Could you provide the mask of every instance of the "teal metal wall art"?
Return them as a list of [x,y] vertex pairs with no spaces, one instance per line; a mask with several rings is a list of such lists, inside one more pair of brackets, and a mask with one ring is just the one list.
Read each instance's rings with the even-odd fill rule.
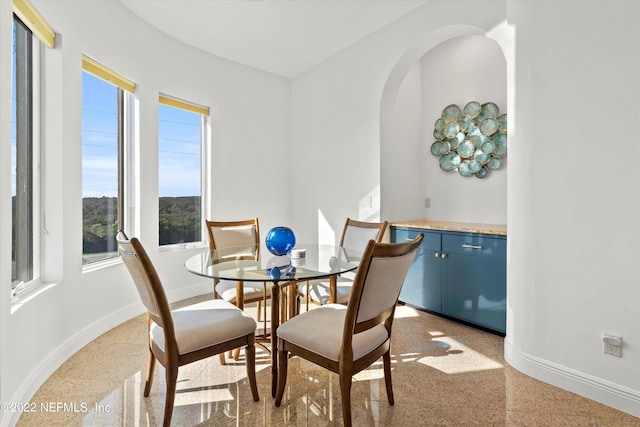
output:
[[435,139],[430,148],[431,154],[439,158],[439,163],[442,170],[450,172],[457,171],[461,176],[466,177],[474,176],[478,178],[485,178],[490,170],[495,170],[500,168],[507,153],[507,114],[500,115],[498,106],[491,102],[481,104],[475,101],[471,101],[465,105],[462,111],[455,103],[445,107],[440,118],[436,120],[433,134]]

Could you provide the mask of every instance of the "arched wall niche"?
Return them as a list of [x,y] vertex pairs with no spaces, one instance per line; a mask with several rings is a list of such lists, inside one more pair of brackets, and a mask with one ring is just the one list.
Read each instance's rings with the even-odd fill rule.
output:
[[[381,189],[381,216],[392,221],[425,219],[506,224],[506,196],[507,173],[503,168],[484,179],[464,178],[454,173],[446,173],[440,170],[436,159],[428,151],[432,139],[433,123],[447,104],[456,103],[462,108],[467,101],[496,102],[503,112],[507,112],[507,70],[503,44],[478,27],[456,24],[426,34],[402,55],[390,73],[382,93],[380,117]],[[431,208],[425,208],[425,200],[428,196],[431,200]],[[474,49],[480,50],[479,57],[468,57],[475,54]],[[451,49],[451,55],[447,58],[447,49]]]

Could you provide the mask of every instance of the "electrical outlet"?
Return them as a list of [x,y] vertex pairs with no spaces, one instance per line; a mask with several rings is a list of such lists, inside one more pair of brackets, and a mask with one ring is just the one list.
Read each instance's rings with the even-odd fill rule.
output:
[[425,198],[424,203],[424,207],[426,208],[430,208],[431,206],[431,198]]
[[605,334],[603,338],[604,349],[604,353],[618,357],[622,357],[622,338],[616,336]]
[[618,357],[622,357],[621,350],[622,346],[617,346],[605,343],[604,346],[604,353]]

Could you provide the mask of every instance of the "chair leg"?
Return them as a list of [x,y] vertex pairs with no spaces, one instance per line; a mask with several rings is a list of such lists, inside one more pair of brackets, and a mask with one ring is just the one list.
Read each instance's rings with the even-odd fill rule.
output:
[[278,350],[278,371],[277,386],[275,400],[275,407],[280,407],[285,388],[287,376],[288,360],[288,350]]
[[[214,279],[213,285],[213,289],[214,289],[213,293],[214,295],[214,299],[221,299],[220,295],[217,293],[216,288],[216,282]],[[219,355],[221,365],[226,365],[226,361],[224,352]]]
[[343,373],[340,373],[339,378],[341,393],[341,399],[343,415],[343,421],[345,427],[352,427],[351,412],[351,398],[350,393],[351,389],[352,379],[351,375]]
[[235,361],[238,361],[239,359],[240,351],[240,347],[239,347],[234,350],[234,354],[233,357]]
[[254,401],[259,401],[259,398],[257,386],[255,366],[255,344],[251,344],[245,347],[246,364],[247,375],[249,382],[252,395]]
[[145,384],[144,393],[143,392],[144,397],[149,397],[150,391],[152,385],[155,366],[156,361],[153,352],[149,348],[147,371]]
[[266,340],[267,336],[267,329],[266,325],[267,321],[267,283],[263,281],[263,293],[262,300],[258,301],[258,314],[257,318],[260,323],[262,316],[263,331],[262,335]]
[[166,368],[166,393],[165,408],[163,424],[164,427],[168,427],[170,426],[175,398],[177,380],[178,372],[178,368],[173,366],[170,364],[164,368]]
[[394,399],[392,386],[391,369],[391,365],[390,350],[383,354],[383,362],[385,382],[388,400],[390,405],[394,405]]
[[264,300],[265,302],[263,306],[264,313],[263,314],[263,337],[266,339],[268,335],[267,332],[267,312],[266,293],[266,287],[265,289],[265,294],[264,292],[265,297]]

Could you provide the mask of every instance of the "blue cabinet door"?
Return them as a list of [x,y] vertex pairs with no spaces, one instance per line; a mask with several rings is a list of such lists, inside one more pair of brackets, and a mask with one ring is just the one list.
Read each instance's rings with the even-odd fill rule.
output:
[[506,328],[506,240],[502,238],[493,238],[482,235],[454,234],[443,234],[442,242],[443,252],[447,256],[442,261],[442,278],[443,282],[442,305],[442,313],[466,321],[504,333]]
[[436,312],[441,312],[442,290],[442,266],[440,260],[441,234],[418,229],[391,227],[391,242],[401,242],[414,239],[420,233],[424,233],[424,239],[408,272],[399,297],[400,301],[415,307]]
[[502,236],[445,231],[439,231],[391,226],[391,242],[400,242],[415,238],[421,232],[425,236],[414,261],[410,268],[401,291],[399,300],[411,306],[441,314],[502,333],[506,333],[506,237]]

